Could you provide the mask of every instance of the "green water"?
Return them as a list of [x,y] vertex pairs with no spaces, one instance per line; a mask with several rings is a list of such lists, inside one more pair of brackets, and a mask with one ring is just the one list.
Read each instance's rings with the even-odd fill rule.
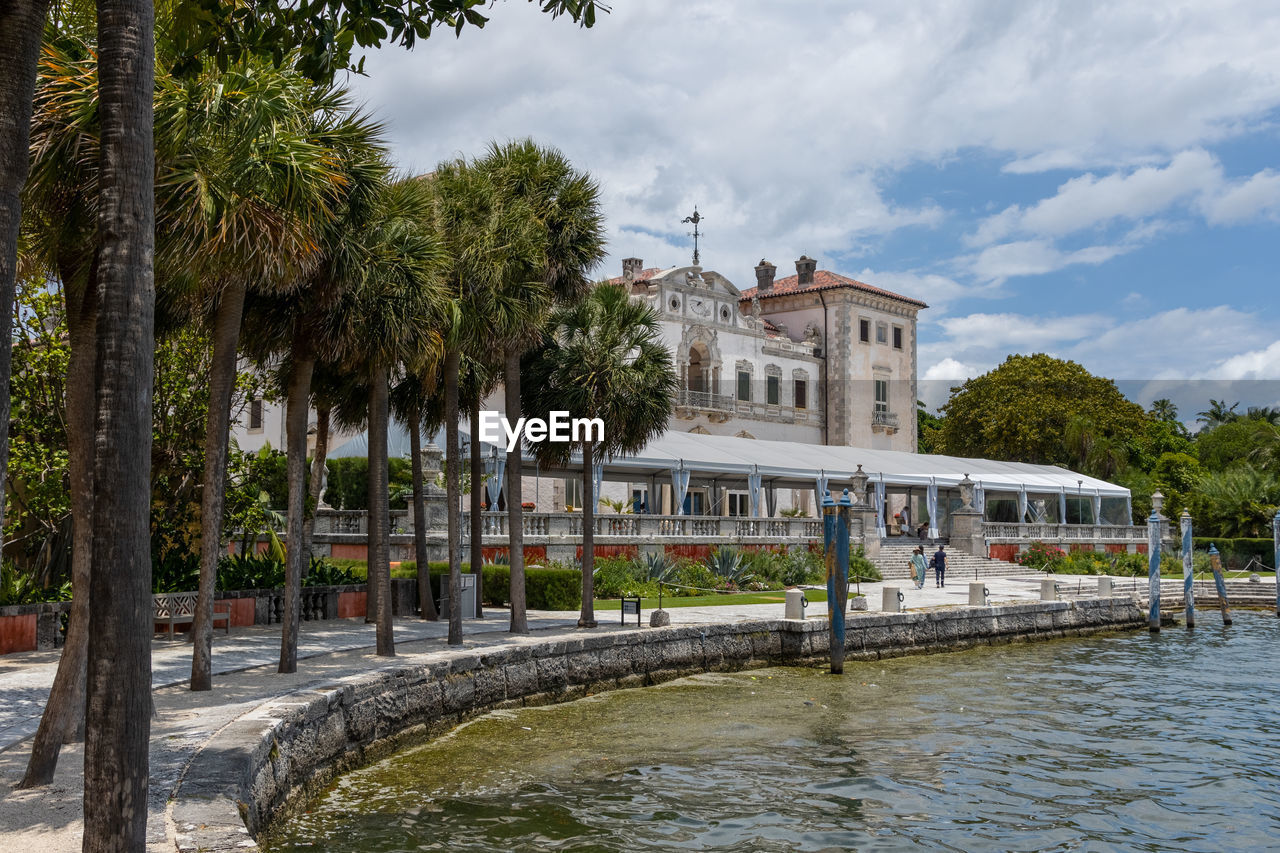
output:
[[1274,662],[1280,619],[1242,613],[1228,630],[1211,614],[1201,615],[1201,628],[1009,646],[848,666],[842,678],[796,667],[700,676],[653,688],[615,692],[556,707],[494,713],[437,740],[341,778],[304,816],[277,830],[268,851],[746,850],[1259,850],[1280,848],[1280,680]]

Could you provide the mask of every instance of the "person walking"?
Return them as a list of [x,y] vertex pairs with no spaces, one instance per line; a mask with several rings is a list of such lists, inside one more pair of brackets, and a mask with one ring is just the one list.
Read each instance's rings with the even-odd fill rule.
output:
[[945,577],[947,557],[943,545],[939,544],[938,549],[933,556],[933,564],[935,571],[935,579],[938,588],[945,587]]
[[924,554],[924,550],[923,546],[917,546],[914,550],[910,562],[912,568],[916,589],[923,589],[925,583],[927,570],[927,562]]

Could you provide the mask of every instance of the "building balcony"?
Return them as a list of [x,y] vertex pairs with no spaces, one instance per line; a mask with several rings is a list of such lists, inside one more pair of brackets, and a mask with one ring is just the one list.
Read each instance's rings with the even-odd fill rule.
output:
[[675,413],[678,418],[690,419],[699,415],[705,415],[715,422],[722,422],[730,419],[735,409],[735,402],[732,397],[705,391],[686,389],[680,389],[676,392],[675,405]]
[[873,432],[883,432],[891,435],[896,433],[899,429],[899,418],[897,414],[886,410],[875,410],[872,414],[872,428]]

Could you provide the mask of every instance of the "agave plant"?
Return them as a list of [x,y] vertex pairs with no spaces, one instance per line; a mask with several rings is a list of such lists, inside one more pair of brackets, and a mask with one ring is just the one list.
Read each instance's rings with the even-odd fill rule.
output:
[[650,582],[668,582],[677,568],[676,564],[668,559],[665,553],[650,553],[645,554],[645,565],[647,573],[647,577]]
[[727,585],[740,588],[754,577],[748,566],[744,563],[742,554],[734,548],[726,547],[720,547],[711,553],[705,562],[711,571],[725,580]]

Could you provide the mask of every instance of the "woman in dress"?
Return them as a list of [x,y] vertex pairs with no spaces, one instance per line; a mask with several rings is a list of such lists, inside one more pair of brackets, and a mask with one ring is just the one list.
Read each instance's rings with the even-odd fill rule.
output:
[[927,562],[925,558],[923,546],[918,546],[914,551],[911,558],[911,564],[913,571],[913,578],[917,589],[922,589],[924,586],[927,568]]

